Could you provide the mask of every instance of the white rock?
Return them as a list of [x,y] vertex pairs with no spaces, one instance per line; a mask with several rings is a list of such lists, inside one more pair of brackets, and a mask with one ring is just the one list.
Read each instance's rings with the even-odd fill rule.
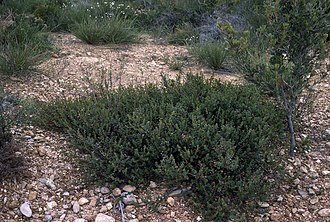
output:
[[150,180],[150,184],[149,187],[153,189],[157,187],[157,184],[155,182],[151,181]]
[[49,210],[51,210],[58,205],[57,204],[55,201],[50,201],[52,202],[47,202],[47,209]]
[[313,205],[317,203],[318,203],[319,200],[318,197],[317,197],[310,199],[310,203]]
[[84,219],[80,218],[76,219],[75,218],[74,222],[88,222]]
[[29,218],[32,216],[32,211],[29,204],[25,202],[26,203],[24,203],[20,206],[20,210],[23,215]]
[[120,196],[122,192],[121,191],[118,187],[116,188],[114,188],[112,192],[112,194],[116,197]]
[[110,210],[114,207],[113,206],[111,202],[110,202],[106,204],[107,209]]
[[110,192],[109,188],[105,187],[101,187],[100,191],[102,194],[106,194]]
[[169,197],[167,198],[167,202],[170,206],[174,206],[175,201],[173,197]]
[[125,185],[123,188],[124,191],[131,193],[135,191],[136,189],[136,187],[129,185]]
[[326,171],[322,171],[322,175],[326,175],[330,174],[330,171],[328,170],[324,170]]
[[81,206],[88,203],[89,201],[87,198],[83,197],[81,198],[80,198],[78,202],[80,206],[81,204]]
[[258,203],[260,207],[264,208],[268,208],[270,205],[266,202],[260,202]]
[[328,208],[323,208],[325,209],[321,209],[319,212],[318,210],[318,214],[322,217],[330,217],[330,209]]
[[66,214],[64,214],[60,216],[60,221],[64,221],[64,220],[66,216]]
[[99,213],[95,219],[95,222],[115,222],[115,219],[113,217],[100,213]]
[[279,195],[277,199],[277,202],[282,202],[284,198],[280,195]]
[[76,201],[74,201],[73,205],[72,209],[73,207],[73,212],[76,213],[78,213],[80,210],[80,206],[78,202]]
[[133,204],[137,203],[136,197],[134,195],[130,194],[129,194],[125,196],[124,195],[123,200],[124,204],[127,205]]
[[131,219],[127,222],[139,222],[139,220],[137,219]]
[[99,211],[100,213],[104,213],[108,211],[108,208],[106,206],[102,206],[100,210]]
[[44,220],[47,221],[51,221],[53,219],[51,215],[45,215]]

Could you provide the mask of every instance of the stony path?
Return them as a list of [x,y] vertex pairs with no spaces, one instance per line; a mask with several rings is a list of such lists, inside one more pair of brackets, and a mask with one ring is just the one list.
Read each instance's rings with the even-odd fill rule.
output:
[[[166,191],[162,185],[151,181],[149,186],[129,185],[118,187],[112,187],[111,182],[97,186],[88,186],[84,184],[82,172],[78,165],[80,156],[71,151],[75,149],[66,142],[66,138],[61,135],[25,125],[16,127],[12,129],[15,139],[22,149],[16,154],[26,157],[28,169],[24,173],[27,177],[20,180],[7,181],[0,184],[0,221],[8,222],[21,221],[68,221],[72,222],[95,221],[122,221],[122,215],[120,211],[120,200],[126,203],[123,213],[125,220],[130,222],[147,221],[172,221],[179,222],[200,221],[201,217],[193,212],[186,200],[174,195],[181,190],[176,190],[173,197],[163,196]],[[91,82],[100,80],[100,71],[107,73],[112,70],[112,78],[115,88],[119,83],[124,84],[151,82],[156,82],[160,80],[160,72],[168,73],[173,78],[180,72],[169,69],[168,59],[179,58],[184,64],[183,71],[189,71],[200,72],[206,75],[215,75],[225,81],[241,81],[236,75],[221,73],[214,73],[210,70],[195,63],[184,47],[170,46],[159,44],[149,38],[144,38],[143,43],[129,46],[90,46],[82,43],[70,35],[54,34],[58,50],[51,59],[42,64],[34,75],[18,78],[13,78],[5,82],[5,89],[20,98],[35,99],[46,102],[59,97],[73,98],[86,93],[92,86]],[[251,217],[251,221],[311,221],[330,221],[330,199],[329,195],[330,185],[330,155],[329,151],[330,145],[330,77],[316,87],[318,94],[313,112],[310,119],[311,129],[301,134],[300,138],[311,137],[311,151],[305,155],[297,154],[295,158],[286,161],[286,169],[291,178],[281,187],[281,191],[273,195],[267,203],[262,204],[261,210]]]

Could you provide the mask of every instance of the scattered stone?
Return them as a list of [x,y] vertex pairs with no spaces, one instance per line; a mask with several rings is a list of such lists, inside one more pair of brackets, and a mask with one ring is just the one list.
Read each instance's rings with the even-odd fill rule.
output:
[[135,207],[134,205],[130,205],[125,207],[125,211],[130,213],[134,211]]
[[323,172],[322,170],[322,175],[324,175],[325,176],[330,174],[330,171],[328,170],[324,170]]
[[292,211],[293,215],[294,214],[299,210],[297,208],[293,208]]
[[66,214],[64,214],[60,216],[60,221],[64,221],[64,220],[66,216]]
[[151,181],[150,180],[150,184],[149,187],[153,189],[157,187],[157,184],[155,182]]
[[189,190],[191,189],[189,188],[184,188],[182,189],[177,189],[173,191],[169,194],[170,197],[177,196],[183,193],[188,191]]
[[284,198],[280,195],[279,197],[278,195],[277,202],[282,202]]
[[103,194],[108,194],[110,192],[109,188],[105,187],[101,187],[100,192]]
[[131,219],[127,222],[139,222],[139,220],[137,219]]
[[8,205],[9,209],[13,209],[17,207],[18,207],[19,203],[18,200],[14,200],[8,203]]
[[319,216],[324,217],[330,217],[330,209],[329,208],[325,208],[318,211]]
[[46,153],[46,149],[44,147],[40,146],[38,148],[37,146],[37,151],[39,155],[39,156],[43,157]]
[[87,198],[83,197],[79,199],[78,202],[80,206],[87,204],[89,201]]
[[69,196],[70,195],[68,191],[65,191],[65,193],[64,191],[62,195],[65,196]]
[[328,135],[330,135],[330,129],[326,129],[328,130],[325,130],[325,133]]
[[273,212],[270,216],[271,221],[279,222],[281,217],[281,214],[278,212]]
[[169,197],[167,198],[167,202],[170,206],[174,206],[175,201],[173,197]]
[[45,215],[44,220],[47,221],[52,221],[52,219],[53,219],[51,215]]
[[32,211],[29,204],[25,202],[26,203],[24,203],[20,206],[20,210],[23,215],[29,218],[32,216]]
[[45,187],[51,188],[49,189],[55,190],[56,188],[56,187],[52,179],[48,178],[49,179],[44,178],[40,178],[38,181],[43,184],[47,186]]
[[30,191],[28,196],[28,200],[31,201],[35,200],[37,196],[37,192],[35,191]]
[[144,219],[143,215],[139,214],[138,213],[137,218],[139,221],[140,221]]
[[325,182],[327,183],[324,184],[324,186],[326,189],[330,189],[330,183]]
[[318,197],[317,197],[310,199],[310,203],[313,205],[317,203],[318,203],[319,200]]
[[166,207],[161,205],[158,207],[158,212],[162,214],[166,214]]
[[66,210],[70,208],[69,205],[65,204],[61,207],[64,207],[62,208]]
[[308,171],[306,167],[305,166],[301,166],[300,168],[301,172],[306,173],[304,174],[308,174]]
[[266,202],[260,202],[258,203],[260,207],[264,208],[268,208],[270,205]]
[[27,185],[27,182],[26,181],[22,181],[21,185],[21,189],[25,189]]
[[129,185],[125,185],[123,188],[124,191],[131,193],[135,191],[136,189],[136,187]]
[[315,195],[315,191],[313,189],[309,188],[308,190],[308,194],[311,195]]
[[80,210],[80,206],[78,202],[76,201],[74,201],[73,206],[72,208],[74,213],[78,213]]
[[306,218],[310,215],[310,212],[308,211],[305,212],[301,215]]
[[92,198],[89,204],[90,206],[95,207],[96,206],[98,201],[97,197],[92,197]]
[[110,202],[106,204],[107,209],[110,210],[114,207],[113,206],[111,202]]
[[112,194],[116,197],[120,196],[122,192],[121,191],[118,187],[117,187],[113,189]]
[[88,222],[84,219],[80,218],[76,219],[75,218],[74,222]]
[[115,219],[113,217],[100,213],[99,213],[95,219],[95,222],[115,222]]
[[305,191],[299,190],[298,191],[299,195],[304,199],[305,199],[309,196],[308,195]]
[[47,209],[49,210],[51,210],[58,205],[57,204],[55,201],[50,201],[52,202],[47,202]]
[[108,211],[108,208],[106,206],[102,206],[100,210],[99,211],[99,212],[104,213]]
[[310,176],[312,179],[316,179],[319,178],[319,174],[316,172],[312,172],[310,175]]
[[132,194],[127,194],[127,195],[123,197],[123,202],[125,205],[129,205],[137,203],[137,201],[136,197]]
[[300,183],[300,179],[297,178],[293,181],[295,185],[301,184]]

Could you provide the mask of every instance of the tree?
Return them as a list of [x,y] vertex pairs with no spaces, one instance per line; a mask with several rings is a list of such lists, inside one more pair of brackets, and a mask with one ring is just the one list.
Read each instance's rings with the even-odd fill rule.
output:
[[286,114],[289,133],[290,131],[290,145],[289,154],[293,156],[296,146],[294,122],[296,111],[302,92],[314,84],[316,80],[327,74],[325,69],[324,73],[319,69],[324,63],[324,59],[328,54],[329,45],[326,41],[330,27],[330,2],[327,0],[264,0],[261,13],[265,18],[265,23],[257,27],[250,27],[250,31],[239,33],[232,29],[231,25],[225,24],[219,24],[219,28],[223,30],[227,35],[227,41],[231,47],[235,51],[234,62],[235,67],[244,74],[248,79],[257,84],[260,88],[278,99],[282,106]]

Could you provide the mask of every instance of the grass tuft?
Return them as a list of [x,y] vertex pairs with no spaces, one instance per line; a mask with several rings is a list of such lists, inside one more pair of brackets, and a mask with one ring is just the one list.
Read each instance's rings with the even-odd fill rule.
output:
[[195,45],[190,48],[190,51],[195,58],[201,63],[208,66],[214,70],[218,70],[224,68],[224,63],[226,58],[228,54],[228,52],[224,44],[223,43],[215,42],[209,42],[205,43],[200,43]]

